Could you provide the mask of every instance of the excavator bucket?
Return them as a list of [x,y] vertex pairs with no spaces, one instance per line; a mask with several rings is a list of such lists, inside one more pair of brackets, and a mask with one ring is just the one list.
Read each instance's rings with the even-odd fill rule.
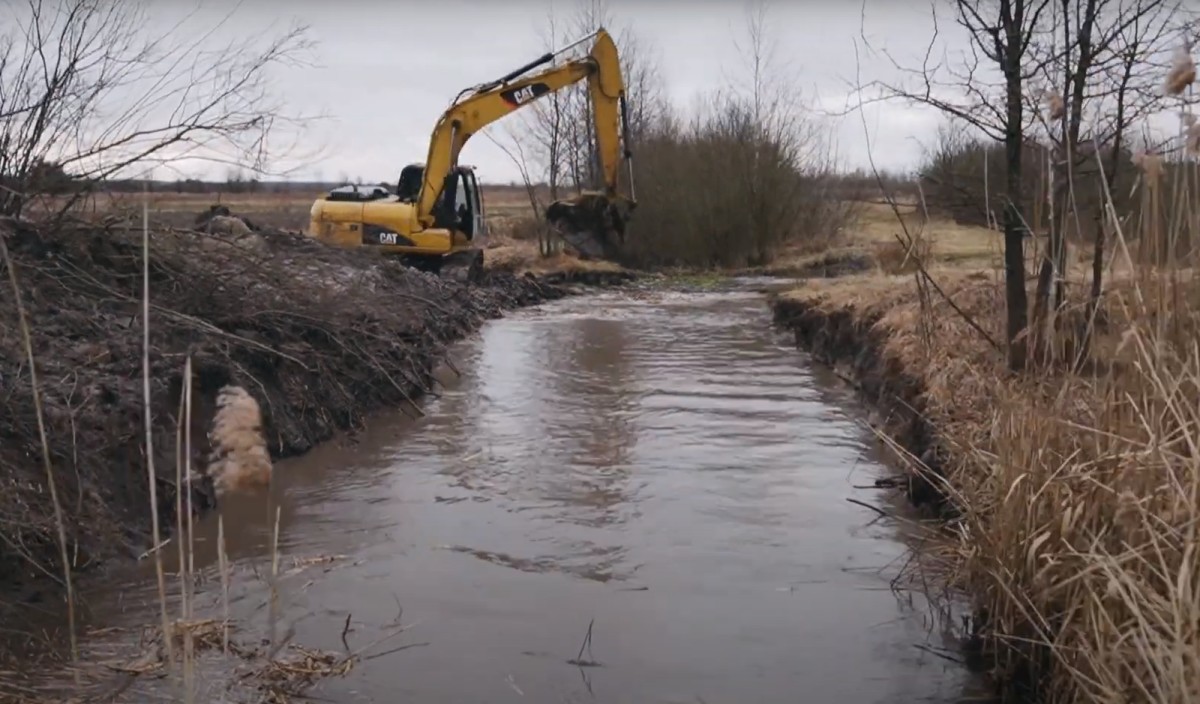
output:
[[546,210],[546,219],[559,236],[576,250],[582,259],[618,260],[624,242],[625,226],[631,214],[632,204],[624,200],[614,200],[602,193],[585,192],[571,198],[555,201]]

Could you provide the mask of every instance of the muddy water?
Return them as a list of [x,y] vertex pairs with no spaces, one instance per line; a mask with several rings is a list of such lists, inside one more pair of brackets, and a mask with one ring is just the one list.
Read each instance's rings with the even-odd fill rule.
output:
[[[714,293],[615,293],[571,299],[498,319],[456,349],[439,397],[422,402],[418,420],[398,413],[378,418],[352,442],[333,443],[278,467],[280,572],[278,631],[307,646],[358,650],[389,634],[389,623],[409,625],[368,652],[413,646],[363,662],[346,677],[323,682],[318,694],[330,701],[507,702],[958,702],[969,682],[959,667],[916,646],[937,641],[917,599],[888,590],[904,550],[896,530],[845,498],[879,501],[879,496],[852,489],[882,472],[848,396],[808,364],[771,325],[763,298],[751,291]],[[230,558],[236,565],[231,610],[250,630],[269,623],[261,576],[268,571],[269,526],[262,503],[232,502],[225,509]],[[147,560],[139,570],[95,594],[91,625],[117,627],[156,620],[153,573]],[[197,601],[200,610],[217,608],[215,518],[197,528],[196,568],[207,571]]]

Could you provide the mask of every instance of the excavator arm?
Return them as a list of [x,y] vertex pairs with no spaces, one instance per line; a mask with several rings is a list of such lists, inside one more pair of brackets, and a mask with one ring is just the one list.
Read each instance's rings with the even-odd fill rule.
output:
[[[636,204],[633,196],[631,152],[622,139],[627,133],[627,111],[625,89],[617,49],[610,35],[603,28],[594,34],[556,52],[551,52],[495,81],[465,90],[441,116],[433,131],[417,203],[416,217],[425,228],[435,223],[435,209],[466,141],[483,128],[547,95],[586,79],[592,108],[594,132],[603,181],[603,193],[585,192],[574,198],[555,202],[547,208],[547,218],[558,227],[562,235],[585,256],[612,258],[617,254],[611,235],[614,231],[623,242],[624,225]],[[529,71],[554,61],[557,56],[592,37],[596,39],[587,55],[527,76]],[[619,194],[619,179],[622,156],[629,169],[629,197]]]

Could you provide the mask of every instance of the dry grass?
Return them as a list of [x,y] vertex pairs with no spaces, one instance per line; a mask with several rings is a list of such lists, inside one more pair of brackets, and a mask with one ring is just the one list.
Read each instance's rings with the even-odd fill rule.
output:
[[[1057,316],[1057,364],[1017,378],[1006,373],[1005,359],[940,296],[923,308],[911,275],[870,274],[836,280],[809,280],[788,296],[820,310],[848,314],[884,332],[881,369],[902,370],[923,383],[920,401],[947,455],[939,482],[961,514],[947,526],[944,572],[975,598],[986,622],[998,678],[1037,683],[1048,701],[1147,702],[1181,704],[1200,699],[1200,564],[1196,552],[1200,506],[1200,286],[1187,261],[1159,269],[1134,266],[1128,242],[1157,232],[1119,232],[1100,318],[1093,332],[1092,363],[1077,372],[1068,371],[1086,327],[1085,285],[1071,285],[1069,305]],[[958,308],[998,340],[1004,337],[1002,273],[986,264],[984,238],[966,228],[930,228],[937,232],[929,272]],[[1076,261],[1068,273],[1068,280],[1084,284],[1083,267]],[[1182,212],[1178,228],[1196,228]],[[864,238],[889,227],[864,228]]]
[[[140,212],[145,201],[152,222],[181,227],[193,226],[195,215],[218,203],[257,224],[294,231],[306,229],[313,200],[322,194],[323,190],[304,191],[299,190],[290,192],[224,193],[181,193],[162,191],[145,194],[137,193],[100,192],[76,206],[84,216],[100,216],[117,212]],[[487,217],[495,230],[506,231],[511,221],[528,218],[532,211],[525,189],[485,184],[482,188]],[[36,201],[30,206],[33,215],[53,205],[54,201]]]
[[912,272],[916,260],[896,238],[904,236],[906,227],[909,232],[920,233],[916,243],[916,253],[927,266],[949,265],[958,268],[973,268],[999,266],[1002,253],[1002,238],[999,232],[981,227],[958,224],[945,217],[926,217],[918,201],[911,199],[897,202],[900,219],[888,204],[875,201],[862,201],[854,204],[855,219],[836,237],[836,246],[815,253],[805,247],[783,251],[773,264],[767,268],[769,273],[806,272],[816,263],[833,257],[860,258],[873,262],[876,275]]
[[864,205],[856,229],[848,235],[850,243],[884,254],[879,259],[885,260],[900,247],[894,236],[904,233],[905,227],[910,232],[919,232],[925,251],[925,263],[948,264],[963,267],[991,266],[999,263],[1002,253],[1002,237],[1000,232],[977,226],[962,225],[942,217],[925,217],[923,209],[917,202],[897,203],[904,227],[900,225],[891,207],[883,203],[873,202]]
[[524,239],[493,238],[486,254],[485,265],[489,270],[511,272],[518,275],[529,273],[540,275],[555,273],[614,272],[621,271],[622,267],[612,262],[596,260],[582,260],[568,252],[558,252],[547,257],[540,256],[537,242]]

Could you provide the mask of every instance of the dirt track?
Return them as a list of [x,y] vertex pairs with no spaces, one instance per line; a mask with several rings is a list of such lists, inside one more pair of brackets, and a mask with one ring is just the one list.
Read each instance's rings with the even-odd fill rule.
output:
[[[283,232],[258,232],[237,240],[183,231],[155,231],[150,238],[150,366],[157,490],[164,532],[174,523],[177,416],[187,355],[193,363],[193,459],[199,463],[207,449],[204,431],[217,390],[228,382],[244,385],[262,404],[271,451],[277,458],[303,452],[342,429],[355,428],[371,410],[404,405],[431,388],[430,370],[448,344],[504,310],[564,296],[569,290],[548,280],[492,271],[482,285],[466,288],[363,252],[338,250]],[[142,236],[139,228],[62,227],[48,233],[26,226],[1,227],[17,269],[23,303],[30,323],[53,465],[67,524],[68,549],[79,572],[146,550],[151,544],[146,476],[142,368]],[[52,505],[46,487],[30,379],[11,288],[6,279],[0,304],[0,591],[22,593],[20,600],[40,599],[46,583],[61,573]]]

